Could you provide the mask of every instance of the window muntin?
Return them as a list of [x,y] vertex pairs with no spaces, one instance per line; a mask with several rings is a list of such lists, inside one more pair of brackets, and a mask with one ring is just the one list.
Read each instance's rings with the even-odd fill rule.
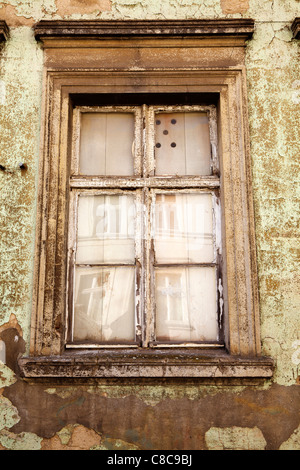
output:
[[[137,107],[76,108],[74,113],[73,162],[71,179],[81,177],[81,189],[72,190],[70,218],[71,235],[70,242],[71,258],[69,288],[69,315],[71,319],[67,347],[83,346],[90,347],[142,346],[195,345],[208,344],[216,346],[221,344],[219,314],[218,283],[221,282],[218,239],[216,215],[219,209],[216,149],[216,115],[214,106],[143,106]],[[214,178],[214,190],[208,191],[202,179]],[[167,190],[155,189],[167,175]],[[166,149],[166,155],[157,144],[160,139]],[[87,163],[81,163],[85,158],[91,162],[92,171]],[[95,132],[100,135],[91,136],[92,144],[87,137]],[[108,155],[112,155],[113,164],[108,163]],[[185,164],[180,166],[180,154]],[[194,177],[199,179],[195,189]],[[130,190],[123,189],[129,182]],[[110,143],[114,140],[118,140],[117,145]],[[108,122],[112,124],[108,133]],[[191,185],[187,185],[187,177]]]

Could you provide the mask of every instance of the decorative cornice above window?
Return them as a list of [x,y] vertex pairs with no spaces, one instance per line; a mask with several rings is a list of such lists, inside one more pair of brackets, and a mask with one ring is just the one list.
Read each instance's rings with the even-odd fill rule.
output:
[[193,37],[233,37],[242,38],[246,40],[252,37],[254,30],[254,20],[250,19],[216,19],[206,20],[145,20],[107,21],[97,20],[41,21],[34,26],[34,32],[36,39],[44,39],[52,37],[75,38],[131,37]]
[[300,39],[300,17],[297,17],[293,22],[291,27],[293,34],[294,38],[296,39]]
[[6,41],[8,38],[9,33],[9,29],[5,21],[4,20],[0,20],[0,41]]

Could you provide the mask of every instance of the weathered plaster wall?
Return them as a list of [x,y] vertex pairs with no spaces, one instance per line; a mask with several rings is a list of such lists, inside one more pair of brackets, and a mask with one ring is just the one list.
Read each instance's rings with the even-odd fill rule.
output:
[[[300,100],[299,41],[293,39],[290,26],[294,18],[300,16],[300,0],[154,0],[147,2],[138,0],[0,0],[0,19],[5,19],[10,29],[10,37],[0,54],[0,163],[11,171],[0,173],[1,258],[0,277],[0,339],[6,343],[7,365],[0,364],[0,449],[179,449],[299,449],[299,383],[300,348],[299,325],[299,151],[299,112]],[[33,255],[42,86],[43,54],[32,33],[32,25],[41,19],[96,18],[108,19],[199,18],[241,17],[255,18],[255,35],[248,45],[246,62],[248,86],[250,131],[260,296],[262,346],[264,354],[272,356],[276,360],[275,378],[259,387],[215,387],[190,385],[94,386],[57,386],[25,383],[18,378],[17,357],[29,347]],[[20,171],[18,164],[25,162],[28,170]]]

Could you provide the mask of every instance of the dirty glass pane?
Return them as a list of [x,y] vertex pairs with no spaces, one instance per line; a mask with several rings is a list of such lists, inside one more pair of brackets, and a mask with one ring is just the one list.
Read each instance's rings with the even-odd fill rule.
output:
[[79,172],[85,175],[103,175],[126,176],[133,175],[134,170],[133,163],[134,123],[134,113],[102,113],[82,113],[81,118],[80,141]]
[[133,195],[104,195],[80,196],[78,206],[78,222],[77,245],[76,263],[81,264],[112,263],[133,263],[135,258],[135,199]]
[[204,263],[213,262],[214,258],[213,227],[212,194],[203,193],[201,194],[184,193],[172,194],[157,194],[155,206],[155,219],[154,223],[155,229],[154,233],[155,241],[155,258],[158,263]]
[[161,341],[185,342],[192,341],[217,341],[218,337],[216,294],[216,271],[214,267],[174,267],[172,268],[156,268],[155,273],[156,291],[155,289],[156,311],[156,340]]
[[74,333],[74,341],[93,341],[97,342],[108,341],[134,341],[134,301],[135,267],[107,267],[103,268],[77,267],[75,271]]
[[202,112],[181,112],[179,113],[159,113],[155,115],[155,145],[156,175],[211,175],[211,152],[208,117],[206,113]]

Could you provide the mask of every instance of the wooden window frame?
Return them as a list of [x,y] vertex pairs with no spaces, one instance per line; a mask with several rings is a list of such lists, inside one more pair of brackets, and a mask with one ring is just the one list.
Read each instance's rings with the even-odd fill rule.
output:
[[[274,365],[272,359],[261,355],[259,310],[253,205],[251,189],[251,170],[247,116],[247,99],[244,54],[246,42],[253,34],[253,20],[200,21],[175,22],[118,22],[85,22],[42,22],[34,27],[36,38],[42,41],[45,55],[44,98],[36,238],[36,249],[30,347],[29,354],[19,360],[22,373],[26,378],[59,379],[136,380],[179,379],[215,382],[253,383],[272,376]],[[158,94],[197,94],[204,97],[217,97],[218,141],[220,160],[220,184],[223,230],[225,347],[221,350],[186,348],[139,350],[122,349],[94,351],[66,350],[64,334],[66,318],[67,236],[69,201],[72,122],[74,103],[90,101],[91,97],[129,93]],[[205,179],[207,189],[214,187],[215,182],[215,177]],[[161,187],[166,182],[166,178],[161,178]]]
[[[223,333],[221,326],[223,320],[222,309],[222,276],[220,267],[221,246],[216,246],[216,239],[220,240],[221,234],[216,235],[215,230],[216,225],[220,229],[221,224],[216,221],[220,201],[218,196],[220,188],[219,168],[217,150],[217,122],[216,107],[212,105],[201,106],[197,105],[149,106],[143,104],[135,107],[130,106],[76,107],[73,113],[73,130],[70,187],[70,209],[68,258],[69,262],[66,273],[73,273],[75,261],[70,262],[75,256],[78,197],[85,194],[90,195],[127,194],[129,190],[137,196],[137,212],[136,259],[135,263],[137,284],[136,297],[139,301],[136,305],[136,337],[132,344],[127,344],[127,347],[150,347],[154,348],[179,347],[217,348],[224,347],[222,339]],[[214,245],[215,251],[214,260],[210,263],[201,263],[206,265],[214,266],[220,284],[218,289],[216,280],[216,294],[218,309],[219,340],[210,342],[193,341],[183,342],[167,342],[157,341],[155,335],[154,278],[154,262],[150,260],[152,251],[151,236],[153,229],[153,206],[156,194],[178,194],[180,193],[209,194],[213,195]],[[155,161],[154,150],[155,128],[155,117],[157,113],[169,113],[199,112],[207,114],[211,149],[211,175],[207,176],[154,176]],[[82,113],[100,113],[113,112],[131,113],[135,115],[134,160],[134,176],[130,177],[91,175],[81,175],[79,169],[80,125]],[[124,348],[124,344],[112,343],[99,343],[74,341],[72,333],[74,298],[71,286],[74,277],[70,274],[70,279],[67,283],[68,287],[66,310],[66,349],[73,349],[80,348],[84,349],[111,348]],[[142,285],[144,294],[140,294]]]

